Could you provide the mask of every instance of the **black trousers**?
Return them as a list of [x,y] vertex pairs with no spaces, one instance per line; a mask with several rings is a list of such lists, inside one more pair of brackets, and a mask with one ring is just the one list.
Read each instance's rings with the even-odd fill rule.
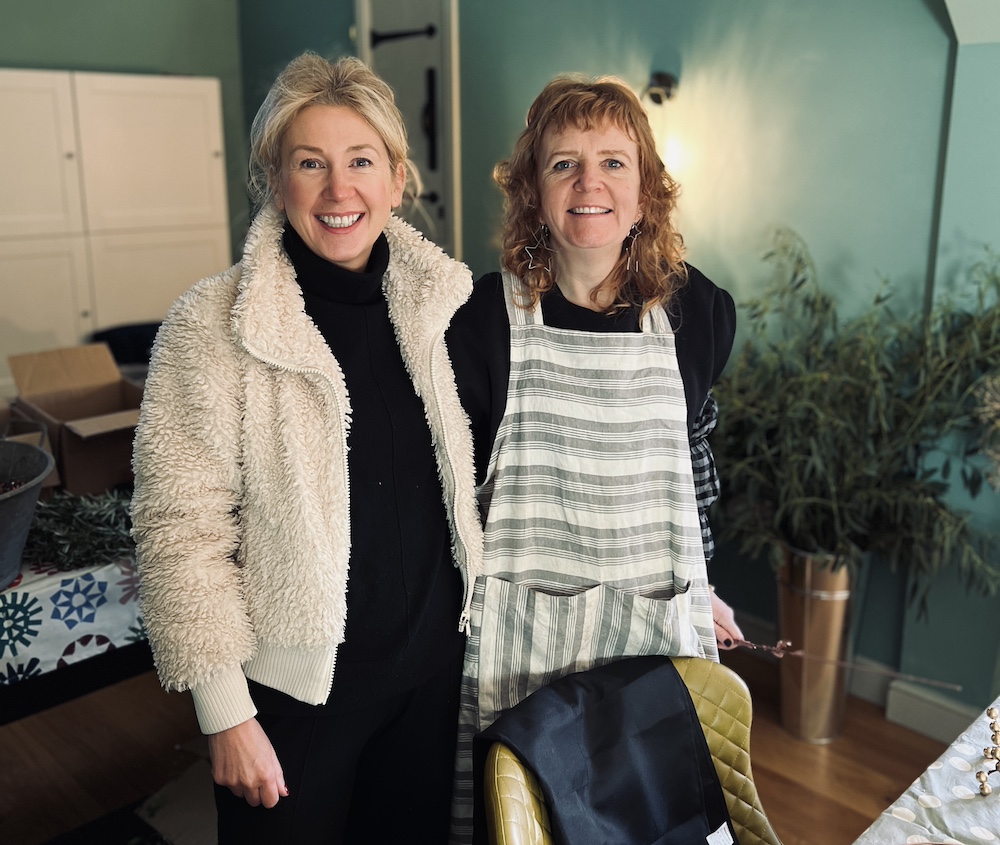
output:
[[447,669],[418,687],[382,703],[338,715],[258,714],[258,719],[274,747],[290,793],[273,808],[252,807],[225,788],[215,785],[219,845],[267,845],[329,843],[350,845],[410,841],[445,845],[448,835],[462,658],[460,652]]

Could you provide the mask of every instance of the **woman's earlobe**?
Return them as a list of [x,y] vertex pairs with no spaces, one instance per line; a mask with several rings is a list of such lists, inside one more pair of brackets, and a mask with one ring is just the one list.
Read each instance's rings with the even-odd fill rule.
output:
[[284,202],[282,197],[280,183],[275,168],[271,167],[268,171],[268,184],[274,203],[278,210],[284,211]]
[[406,193],[406,167],[401,161],[397,166],[394,182],[394,191],[391,204],[392,209],[400,206]]

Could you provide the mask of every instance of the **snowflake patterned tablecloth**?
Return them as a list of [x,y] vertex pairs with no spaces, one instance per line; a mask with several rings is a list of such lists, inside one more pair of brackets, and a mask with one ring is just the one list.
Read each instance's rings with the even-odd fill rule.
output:
[[[1000,781],[995,773],[989,777],[994,792],[987,796],[980,795],[976,771],[992,771],[997,761],[987,761],[983,750],[993,745],[989,726],[991,721],[984,711],[914,783],[856,840],[855,845],[914,845],[928,843],[947,845],[1000,845]],[[991,706],[1000,708],[1000,698]]]
[[12,684],[59,668],[143,639],[146,635],[139,616],[138,578],[132,558],[113,563],[64,572],[44,565],[24,566],[15,581],[0,592],[0,686]]

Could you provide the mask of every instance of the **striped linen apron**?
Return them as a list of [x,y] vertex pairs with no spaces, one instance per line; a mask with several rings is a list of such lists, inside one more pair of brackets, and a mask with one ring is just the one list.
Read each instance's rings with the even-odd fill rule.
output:
[[529,694],[559,677],[625,657],[647,655],[718,657],[692,468],[684,389],[676,358],[673,331],[662,308],[653,308],[644,319],[641,333],[594,333],[545,327],[539,303],[531,312],[514,304],[521,282],[504,272],[504,292],[510,324],[510,373],[505,413],[496,436],[485,483],[477,490],[485,517],[484,573],[475,583],[462,687],[452,837],[454,843],[472,842],[472,737]]

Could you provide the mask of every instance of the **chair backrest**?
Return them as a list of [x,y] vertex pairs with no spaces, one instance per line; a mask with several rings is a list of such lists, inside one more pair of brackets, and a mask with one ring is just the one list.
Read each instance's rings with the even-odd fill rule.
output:
[[[781,845],[764,812],[753,779],[749,749],[752,708],[750,693],[743,679],[723,664],[700,658],[673,658],[674,665],[687,686],[701,723],[722,787],[730,816],[740,845]],[[551,825],[541,789],[533,774],[523,766],[514,753],[501,743],[494,743],[487,756],[484,783],[488,834],[492,845],[552,845]]]
[[673,662],[687,686],[701,723],[725,797],[729,813],[740,845],[781,845],[764,812],[753,778],[750,754],[750,734],[752,719],[752,702],[749,690],[740,676],[722,664],[700,658],[673,658]]

